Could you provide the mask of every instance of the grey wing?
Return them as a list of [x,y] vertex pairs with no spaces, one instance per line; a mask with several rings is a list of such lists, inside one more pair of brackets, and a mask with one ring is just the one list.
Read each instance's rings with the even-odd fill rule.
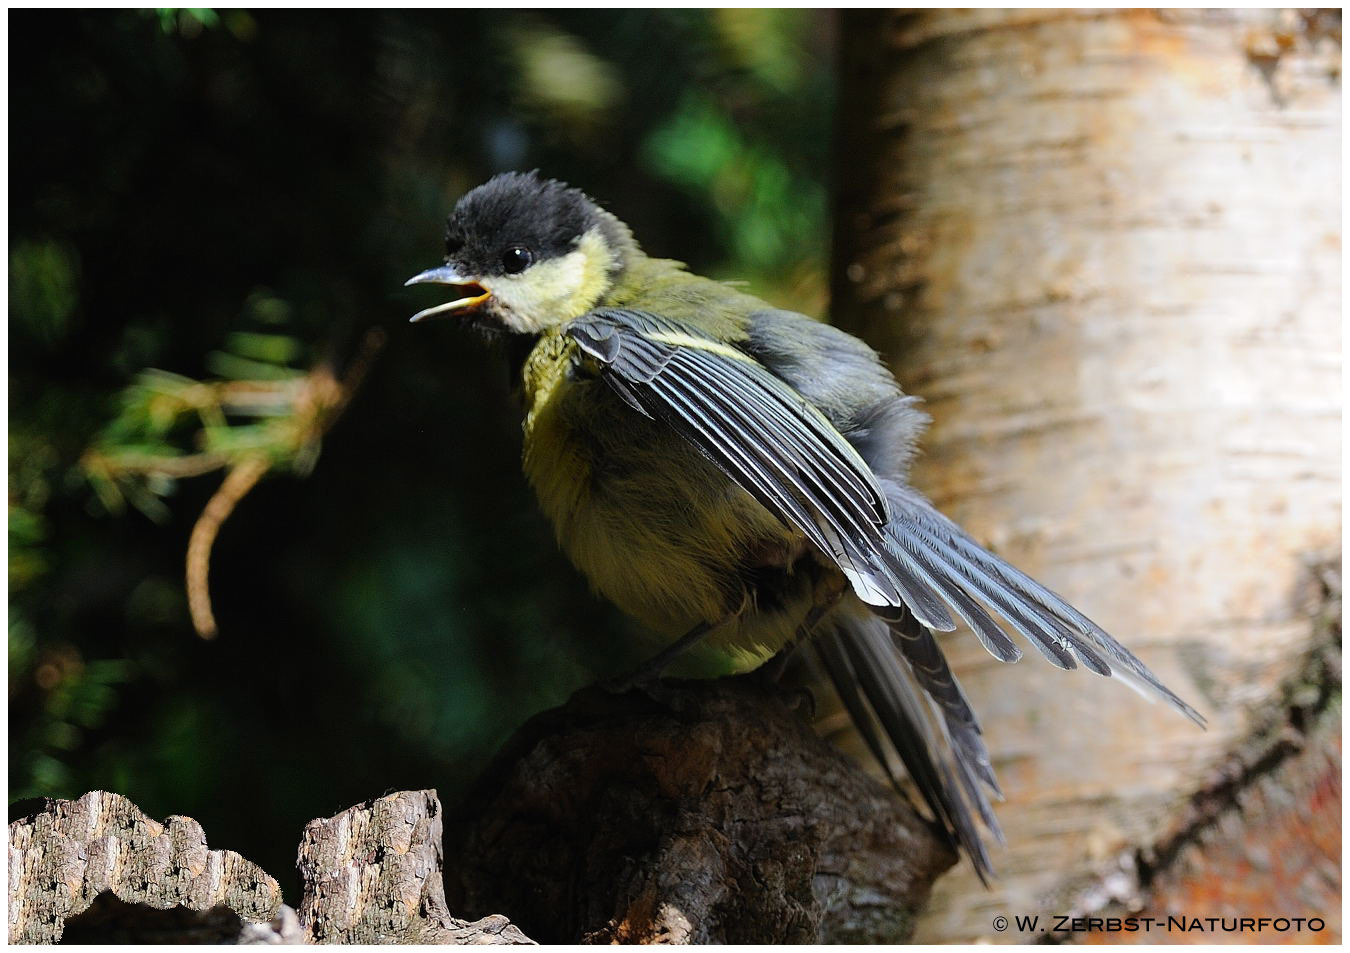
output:
[[837,328],[797,313],[779,309],[767,309],[750,314],[745,351],[817,407],[865,460],[877,477],[904,480],[915,451],[916,443],[928,424],[928,416],[919,409],[920,399],[904,394],[877,353],[861,340]]
[[[915,440],[927,419],[903,393],[872,349],[847,333],[788,311],[768,310],[752,315],[747,350],[821,409],[867,462],[886,492],[892,515],[886,531],[890,547],[902,554],[911,576],[963,619],[989,652],[1002,661],[1015,662],[1022,655],[1004,628],[1020,633],[1055,666],[1069,670],[1081,665],[1103,676],[1114,676],[1149,695],[1156,695],[1199,724],[1204,718],[1161,683],[1143,663],[1101,628],[1053,592],[983,548],[904,482]],[[987,609],[1004,619],[998,622]],[[830,373],[821,373],[827,361]]]
[[565,331],[600,369],[600,376],[623,401],[639,412],[667,423],[782,521],[798,530],[840,567],[863,602],[879,607],[907,606],[924,624],[943,631],[955,626],[943,604],[915,572],[911,560],[888,537],[889,506],[882,486],[858,453],[814,405],[748,355],[707,336],[696,328],[647,312],[623,309],[600,309],[572,321]]
[[[885,765],[874,714],[936,815],[970,854],[982,878],[990,869],[970,808],[998,838],[1000,834],[982,787],[999,794],[976,718],[930,631],[955,628],[948,607],[964,620],[991,654],[1010,663],[1022,655],[1003,628],[1009,624],[1060,668],[1086,667],[1156,692],[1193,720],[1204,720],[1157,679],[1137,658],[1064,600],[983,549],[902,481],[912,445],[925,420],[865,345],[833,329],[792,335],[752,334],[743,351],[710,338],[697,329],[648,312],[606,308],[571,321],[566,330],[614,393],[638,413],[664,421],[785,523],[795,527],[837,563],[877,618],[823,635],[817,649],[869,746]],[[833,356],[822,374],[818,344]],[[916,684],[932,702],[927,709],[913,692]],[[784,312],[771,312],[764,320],[784,321]]]

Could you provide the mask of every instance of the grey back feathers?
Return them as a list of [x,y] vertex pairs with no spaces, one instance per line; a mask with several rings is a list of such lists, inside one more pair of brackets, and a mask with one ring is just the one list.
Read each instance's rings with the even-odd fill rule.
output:
[[860,340],[832,326],[786,310],[768,309],[751,314],[744,350],[814,404],[865,459],[877,477],[905,479],[918,441],[930,420],[917,406],[919,399],[905,395],[873,349]]

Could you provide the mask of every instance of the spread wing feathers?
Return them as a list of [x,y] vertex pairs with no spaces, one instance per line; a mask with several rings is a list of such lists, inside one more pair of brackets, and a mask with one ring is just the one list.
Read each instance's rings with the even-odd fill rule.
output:
[[872,752],[895,782],[877,730],[878,722],[923,799],[953,844],[965,850],[983,882],[994,872],[971,805],[1001,844],[1003,836],[976,778],[981,769],[972,765],[967,745],[972,736],[987,771],[988,761],[976,726],[953,735],[953,718],[925,696],[915,665],[899,660],[889,635],[887,623],[879,618],[849,617],[820,635],[814,642],[820,660]]
[[956,627],[944,604],[916,571],[914,562],[888,538],[889,506],[878,480],[851,445],[814,406],[751,357],[709,337],[697,329],[647,312],[604,308],[575,319],[566,330],[587,357],[599,365],[601,377],[623,401],[641,413],[667,423],[775,515],[798,530],[838,564],[863,602],[879,606],[908,606],[926,626],[945,631]]
[[[1050,662],[1069,670],[1080,664],[1099,674],[1116,677],[1147,694],[1159,697],[1202,727],[1205,718],[1164,685],[1136,656],[1064,599],[983,548],[913,489],[883,480],[893,516],[889,529],[892,538],[922,566],[929,582],[948,599],[993,655],[1009,662],[1016,659],[1016,649],[993,621],[969,597],[976,597],[990,607],[1033,644]],[[966,601],[954,594],[964,590]]]
[[[1165,686],[1125,647],[1054,593],[984,549],[909,487],[877,476],[817,408],[754,359],[694,328],[651,313],[621,309],[601,309],[571,321],[566,331],[612,390],[635,411],[668,424],[781,520],[802,532],[845,573],[858,596],[895,625],[907,609],[924,628],[947,631],[955,628],[949,605],[996,658],[1011,663],[1022,655],[1005,630],[1005,624],[1028,640],[1051,663],[1066,670],[1081,666],[1162,698],[1201,726],[1205,719]],[[930,667],[939,654],[930,634],[908,637],[901,633],[897,642],[914,672],[944,711],[943,728],[962,751],[957,772],[982,777],[979,738],[955,712],[960,689],[944,685],[951,672]]]

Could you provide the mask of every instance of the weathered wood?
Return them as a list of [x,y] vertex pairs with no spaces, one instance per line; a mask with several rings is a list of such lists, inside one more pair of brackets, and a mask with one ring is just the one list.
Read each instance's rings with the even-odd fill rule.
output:
[[[593,688],[528,723],[499,756],[451,828],[450,882],[453,905],[484,916],[474,923],[450,916],[443,884],[442,811],[434,791],[398,792],[307,824],[297,859],[304,893],[296,913],[283,906],[275,880],[236,854],[207,850],[199,824],[181,816],[158,825],[120,796],[94,792],[75,802],[50,801],[47,810],[10,825],[11,938],[28,942],[53,942],[64,924],[107,890],[126,903],[104,900],[74,925],[79,938],[126,942],[531,943],[498,909],[544,939],[595,942],[710,942],[903,941],[936,878],[956,861],[949,848],[907,802],[815,735],[809,722],[810,697],[747,677],[716,681],[668,682],[620,695]],[[136,904],[177,909],[164,916]]]
[[1005,667],[960,632],[942,639],[985,730],[1008,803],[998,806],[1009,847],[992,858],[1000,876],[988,892],[963,868],[941,882],[917,938],[939,941],[1022,938],[991,927],[995,915],[1065,913],[1079,906],[1072,886],[1109,859],[1154,841],[1187,806],[1207,770],[1243,748],[1266,701],[1295,673],[1316,639],[1304,593],[1312,564],[1340,548],[1341,102],[1339,13],[1289,10],[957,10],[848,12],[842,22],[841,155],[833,316],[887,354],[905,390],[924,398],[935,421],[915,470],[916,483],[975,536],[1061,593],[1129,645],[1169,684],[1211,718],[1208,732],[1089,674],[1053,672],[1038,657]]
[[9,825],[9,938],[12,943],[55,943],[68,928],[71,941],[107,943],[354,943],[527,944],[531,942],[503,916],[491,915],[472,923],[452,917],[445,908],[441,863],[441,808],[434,791],[401,792],[355,806],[331,818],[307,824],[298,859],[305,891],[299,914],[283,904],[276,880],[234,852],[207,849],[202,827],[190,818],[175,815],[162,824],[150,819],[124,796],[93,791],[76,801],[48,800],[46,809]]
[[533,718],[508,744],[475,792],[447,824],[452,861],[447,886],[453,907],[467,911],[507,909],[529,934],[545,942],[898,942],[907,939],[935,878],[953,864],[955,857],[908,804],[822,740],[789,702],[807,703],[809,695],[788,695],[749,676],[718,681],[669,682],[617,696],[595,688],[578,693],[566,706]]
[[51,943],[60,939],[65,921],[85,911],[101,893],[110,892],[123,902],[161,909],[179,907],[204,912],[223,905],[247,922],[266,922],[278,915],[282,897],[276,880],[235,852],[208,849],[202,827],[190,817],[172,816],[162,823],[149,819],[126,797],[95,790],[75,801],[49,800],[45,810],[9,824],[9,940],[18,943]]
[[442,875],[442,809],[434,790],[400,792],[359,804],[332,817],[311,821],[306,827],[297,859],[305,896],[299,908],[300,923],[310,943],[484,944],[530,944],[530,940],[504,917],[492,915],[473,923],[451,917],[446,906]]
[[61,938],[63,944],[117,944],[254,945],[301,944],[305,942],[295,911],[283,903],[274,919],[263,923],[251,923],[240,918],[234,911],[223,905],[200,911],[179,907],[161,909],[123,902],[110,892],[103,892],[88,909],[66,921]]

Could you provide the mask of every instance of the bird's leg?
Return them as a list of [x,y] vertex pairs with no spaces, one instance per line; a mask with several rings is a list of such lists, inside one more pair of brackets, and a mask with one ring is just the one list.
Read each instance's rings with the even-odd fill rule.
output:
[[847,581],[837,581],[824,591],[823,595],[809,611],[797,629],[794,638],[758,670],[767,684],[778,683],[785,671],[788,663],[799,646],[805,643],[821,620],[835,607],[848,589]]
[[696,645],[713,630],[726,623],[730,619],[723,619],[716,622],[701,622],[675,642],[658,652],[627,675],[604,681],[603,686],[606,690],[616,693],[622,693],[658,679],[675,659]]

